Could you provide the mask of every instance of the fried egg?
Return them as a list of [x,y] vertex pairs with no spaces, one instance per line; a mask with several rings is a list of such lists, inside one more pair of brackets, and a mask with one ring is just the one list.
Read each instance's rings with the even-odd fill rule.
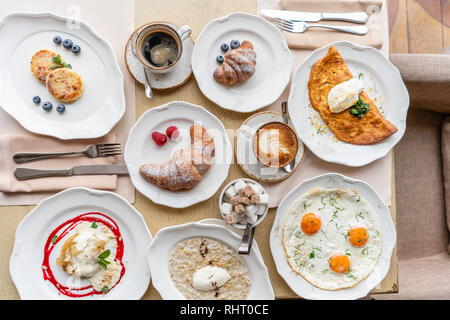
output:
[[284,223],[282,240],[288,263],[293,270],[314,286],[326,290],[337,290],[352,287],[367,277],[375,268],[382,250],[382,234],[378,215],[367,201],[354,191],[343,189],[333,189],[313,188],[296,200],[289,209]]

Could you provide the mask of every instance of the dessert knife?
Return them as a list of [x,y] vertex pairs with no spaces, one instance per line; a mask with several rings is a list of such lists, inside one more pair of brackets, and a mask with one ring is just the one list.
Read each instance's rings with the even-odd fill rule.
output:
[[322,20],[328,20],[345,21],[362,24],[367,22],[368,18],[367,13],[363,12],[339,13],[322,13],[300,12],[296,11],[274,10],[262,9],[261,12],[263,15],[272,18],[278,18],[286,20],[297,21],[314,22],[318,22]]
[[80,175],[129,175],[128,171],[125,165],[83,165],[79,166],[75,166],[69,169],[45,169],[23,168],[17,168],[14,173],[14,176],[19,180],[24,180],[45,177],[65,176]]

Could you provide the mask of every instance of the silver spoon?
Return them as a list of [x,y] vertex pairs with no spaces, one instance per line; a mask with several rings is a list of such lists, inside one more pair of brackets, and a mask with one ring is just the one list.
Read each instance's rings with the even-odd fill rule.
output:
[[[285,101],[281,104],[283,121],[286,125],[289,125],[289,116],[287,110],[287,102]],[[295,157],[289,164],[283,167],[283,168],[286,172],[290,173],[294,170],[295,166]]]
[[247,225],[241,240],[239,247],[239,254],[248,255],[250,254],[254,236],[255,228],[252,224],[248,223],[247,224]]
[[[145,88],[145,93],[147,98],[151,99],[153,96],[153,95],[150,83],[145,66],[143,66],[143,69],[145,77],[145,84],[144,82]],[[135,56],[136,58],[137,56],[137,54],[133,45],[131,45],[132,51]],[[134,42],[134,37],[137,35],[133,35],[133,40]]]
[[145,93],[147,98],[150,99],[153,97],[152,89],[150,83],[147,73],[147,71],[145,67],[143,67],[145,76]]

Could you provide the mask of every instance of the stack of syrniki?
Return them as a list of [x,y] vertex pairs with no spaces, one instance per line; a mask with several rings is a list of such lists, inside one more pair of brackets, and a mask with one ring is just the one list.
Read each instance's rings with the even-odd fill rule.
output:
[[36,79],[46,84],[46,86],[50,94],[56,99],[63,102],[71,102],[77,100],[81,95],[83,91],[83,82],[81,76],[70,68],[72,67],[64,63],[58,54],[50,50],[40,50],[33,55],[31,62],[31,70]]
[[209,135],[203,127],[199,125],[191,125],[190,130],[191,146],[187,149],[180,149],[175,152],[170,160],[160,164],[146,164],[141,166],[139,170],[142,177],[149,182],[154,184],[160,187],[174,191],[193,188],[200,183],[204,174],[208,171],[211,166],[211,161],[214,156],[215,150],[214,140]]

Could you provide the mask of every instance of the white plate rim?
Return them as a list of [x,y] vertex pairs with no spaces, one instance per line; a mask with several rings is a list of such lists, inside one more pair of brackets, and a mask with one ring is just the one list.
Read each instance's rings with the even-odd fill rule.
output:
[[[361,180],[353,179],[338,173],[326,173],[304,181],[298,185],[282,199],[277,209],[276,214],[270,235],[270,248],[277,271],[280,275],[294,292],[301,297],[307,299],[357,299],[362,298],[368,295],[370,291],[384,279],[389,271],[393,251],[396,244],[396,230],[389,209],[375,190],[367,183]],[[364,189],[371,194],[371,199],[365,198],[372,206],[379,216],[382,230],[384,227],[383,234],[383,247],[381,255],[375,268],[368,277],[363,280],[353,287],[335,291],[329,291],[320,289],[314,286],[295,273],[290,267],[287,262],[287,258],[279,237],[288,209],[297,198],[322,181],[332,179],[340,186],[346,183],[352,185],[352,190],[358,191]],[[389,237],[393,240],[389,243],[385,240]],[[340,296],[342,291],[345,298]],[[375,201],[379,205],[374,205]],[[300,191],[305,188],[309,189]],[[369,278],[371,283],[369,286]]]
[[[77,132],[72,132],[64,130],[54,130],[51,126],[42,129],[42,126],[36,125],[34,121],[28,121],[13,112],[13,108],[9,108],[2,103],[3,98],[0,95],[0,107],[23,126],[27,130],[33,133],[51,136],[62,140],[81,139],[88,139],[102,137],[112,130],[112,129],[122,118],[126,111],[126,106],[124,88],[124,78],[115,53],[110,43],[96,32],[95,30],[82,20],[76,20],[76,22],[80,24],[80,27],[85,29],[95,37],[109,52],[112,56],[114,63],[110,65],[111,71],[115,73],[115,76],[121,84],[122,91],[121,89],[120,102],[116,105],[120,106],[120,110],[116,117],[108,119],[108,122],[102,127],[90,128],[87,134],[85,130],[80,130]],[[4,15],[0,20],[0,28],[5,25],[9,19],[19,17],[50,18],[59,21],[68,23],[74,19],[67,18],[50,11],[40,12],[11,12]]]
[[[165,104],[147,110],[136,122],[130,130],[124,152],[124,160],[128,170],[130,173],[130,178],[136,189],[153,202],[157,204],[173,208],[185,208],[204,201],[210,199],[219,189],[228,176],[230,164],[232,160],[233,155],[230,142],[226,133],[226,130],[222,122],[213,114],[202,106],[196,105],[183,101],[172,101]],[[224,151],[226,154],[226,165],[226,169],[222,171],[222,176],[217,179],[217,188],[210,188],[207,193],[203,193],[194,199],[189,200],[184,197],[177,197],[175,201],[170,201],[171,197],[156,197],[157,191],[153,192],[150,188],[142,188],[136,177],[140,173],[136,173],[136,169],[130,164],[132,156],[129,150],[129,146],[134,138],[134,133],[139,125],[154,113],[164,111],[170,108],[173,105],[182,105],[187,108],[195,109],[205,113],[209,117],[214,120],[222,131],[225,142]]]
[[[103,197],[112,197],[117,199],[126,205],[131,210],[128,212],[133,212],[142,225],[143,229],[148,235],[150,245],[153,240],[152,235],[148,228],[144,218],[133,206],[128,203],[128,201],[118,194],[110,191],[105,191],[87,188],[85,187],[72,187],[42,200],[24,217],[17,227],[14,237],[14,243],[9,262],[9,273],[13,283],[16,288],[19,295],[20,299],[39,299],[36,295],[25,293],[27,289],[23,287],[22,281],[20,275],[16,275],[14,266],[17,262],[17,250],[19,250],[21,245],[18,241],[21,231],[26,225],[29,219],[35,215],[39,214],[40,207],[61,198],[69,196],[74,192],[81,192],[86,193],[87,196],[95,195]],[[151,277],[150,272],[148,272],[143,274],[143,279],[142,283],[148,284],[142,288],[138,293],[137,291],[134,297],[129,297],[130,293],[126,292],[126,299],[140,299],[146,292],[150,283]],[[61,296],[63,298],[67,297]]]
[[[280,30],[261,16],[259,16],[243,12],[235,12],[228,15],[212,20],[203,28],[196,40],[194,46],[191,63],[194,76],[203,95],[222,108],[241,113],[247,113],[252,112],[274,103],[281,95],[289,83],[291,76],[293,58],[285,39]],[[280,38],[280,43],[288,58],[285,65],[289,65],[288,71],[284,76],[279,89],[279,94],[274,95],[271,99],[268,99],[264,102],[243,108],[242,105],[238,106],[230,106],[225,103],[227,102],[216,99],[214,95],[207,91],[206,91],[202,81],[198,81],[197,79],[201,79],[201,75],[198,73],[197,60],[196,61],[198,44],[203,38],[206,30],[210,28],[227,20],[236,18],[237,17],[241,17],[262,22],[263,24],[274,32],[278,33]],[[243,111],[239,108],[245,109]],[[199,60],[198,63],[202,63]]]
[[[288,105],[292,106],[295,99],[294,95],[297,75],[303,68],[307,68],[312,59],[314,62],[320,59],[322,53],[327,51],[332,46],[338,47],[341,46],[347,46],[354,50],[363,51],[369,51],[378,55],[385,64],[392,69],[393,73],[396,77],[395,81],[399,83],[402,89],[400,93],[405,104],[400,108],[402,111],[402,117],[399,122],[398,130],[395,134],[395,140],[381,152],[376,153],[371,156],[350,158],[345,156],[341,157],[338,155],[334,156],[329,153],[324,151],[322,147],[318,147],[310,140],[310,136],[306,134],[305,130],[301,130],[300,120],[296,120],[296,118],[293,114],[293,107],[288,108],[288,112],[295,128],[300,138],[307,147],[318,157],[325,161],[353,167],[363,166],[386,156],[402,138],[406,129],[406,119],[410,101],[409,94],[407,89],[401,77],[399,69],[393,65],[385,55],[375,48],[368,46],[360,45],[347,41],[336,41],[325,46],[314,50],[308,55],[296,69],[293,75],[288,100]],[[306,85],[307,81],[303,81],[301,85]],[[370,146],[376,146],[376,144]]]
[[[240,242],[241,237],[226,227],[216,224],[209,223],[206,221],[199,221],[197,222],[190,222],[183,224],[165,227],[159,230],[152,242],[148,247],[146,251],[146,259],[152,275],[152,283],[154,287],[159,293],[164,300],[169,300],[174,299],[170,294],[167,286],[170,285],[174,287],[170,289],[177,291],[180,296],[178,299],[185,299],[183,296],[173,284],[171,279],[166,279],[156,276],[161,262],[158,262],[158,268],[151,255],[151,253],[160,241],[159,240],[166,232],[174,232],[177,238],[173,242],[175,244],[181,241],[196,236],[192,235],[185,236],[183,233],[184,230],[194,230],[198,237],[210,237],[222,241],[230,247],[234,247],[230,244],[230,240]],[[274,300],[275,298],[268,271],[261,254],[257,246],[254,246],[250,254],[250,256],[254,256],[256,264],[256,267],[262,269],[267,291],[268,289],[269,298],[264,298],[267,300]],[[212,236],[208,235],[202,235],[202,231],[209,229],[218,233]],[[229,238],[224,240],[218,236],[219,232]],[[245,260],[250,259],[248,256],[240,256]]]

